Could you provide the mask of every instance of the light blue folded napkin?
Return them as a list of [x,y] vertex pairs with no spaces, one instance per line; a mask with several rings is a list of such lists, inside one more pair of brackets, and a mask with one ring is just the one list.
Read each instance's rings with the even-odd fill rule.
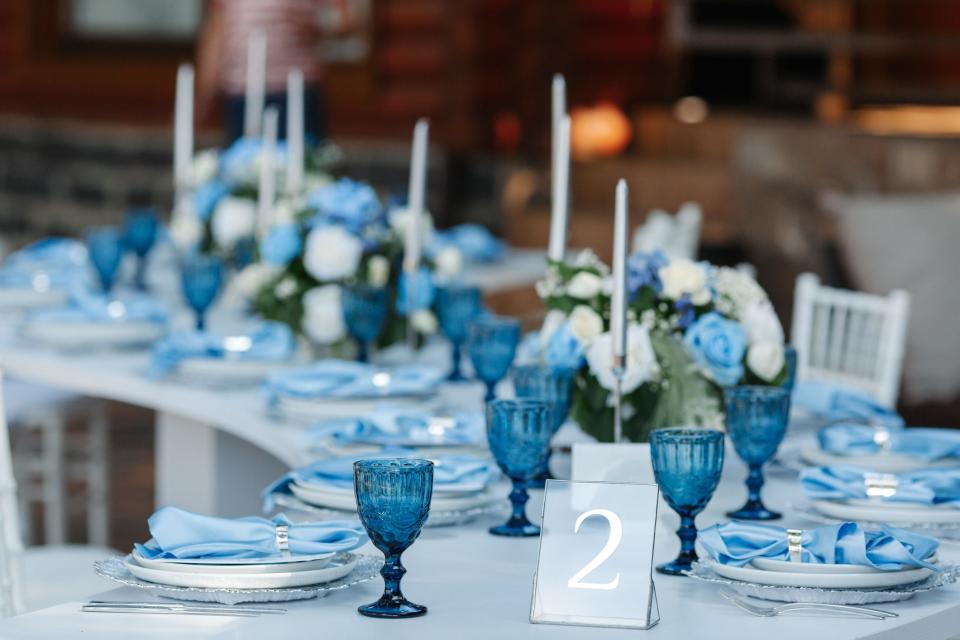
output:
[[86,275],[84,271],[73,268],[54,268],[17,266],[2,266],[0,270],[0,288],[19,289],[32,289],[36,291],[59,290],[68,290],[86,281]]
[[792,396],[792,406],[808,411],[827,421],[846,421],[883,426],[893,430],[904,426],[904,420],[895,410],[880,403],[861,391],[829,383],[806,381],[797,383]]
[[[857,523],[848,522],[840,524],[823,526],[803,531],[801,538],[801,562],[816,564],[849,564],[872,567],[883,570],[898,570],[909,567],[940,570],[926,561],[937,549],[940,543],[934,538],[884,525],[878,530],[864,530]],[[758,558],[790,561],[790,556],[786,529],[773,525],[732,521],[711,526],[699,532],[698,540],[711,558],[722,565],[743,566]]]
[[868,481],[879,478],[877,473],[844,464],[819,468],[807,468],[800,475],[801,486],[809,498],[832,500],[867,499],[879,501],[925,505],[948,505],[960,508],[960,469],[931,469],[895,474],[882,474],[887,489],[893,491],[892,495],[881,497],[867,495]]
[[275,558],[282,556],[277,541],[277,525],[288,526],[288,542],[290,555],[314,555],[349,551],[366,544],[367,536],[359,521],[330,521],[292,524],[282,513],[271,519],[252,517],[233,519],[207,516],[193,513],[173,507],[163,507],[148,518],[151,539],[146,544],[135,544],[136,553],[147,559],[187,559],[216,558],[220,559]]
[[388,370],[381,370],[369,364],[331,359],[302,368],[271,374],[264,384],[264,392],[269,404],[274,405],[281,396],[305,399],[318,398],[353,398],[384,397],[427,394],[434,391],[445,376],[437,367],[418,365],[401,366]]
[[927,461],[960,456],[960,431],[944,428],[911,428],[888,430],[859,424],[841,423],[821,429],[818,433],[819,446],[823,451],[837,455],[868,455],[886,451],[918,458]]
[[446,246],[452,246],[458,249],[466,261],[473,262],[493,262],[499,260],[505,252],[505,245],[504,241],[492,235],[489,230],[482,226],[468,223],[456,226],[446,230],[435,231],[431,248],[431,252],[435,253]]
[[30,244],[10,254],[4,261],[4,266],[23,268],[41,268],[52,269],[57,267],[64,268],[74,268],[84,266],[87,262],[88,256],[86,247],[81,241],[74,239],[54,236],[41,239]]
[[[290,484],[297,482],[303,484],[314,484],[339,489],[353,489],[353,462],[362,459],[404,458],[423,458],[423,453],[413,449],[397,447],[386,447],[379,452],[361,455],[337,457],[319,461],[287,473],[268,486],[262,493],[264,500],[264,511],[268,511],[274,507],[273,498],[274,494],[290,494]],[[501,474],[493,461],[471,455],[446,455],[431,458],[434,462],[434,494],[482,492]]]
[[161,301],[146,295],[136,294],[119,298],[111,297],[82,288],[72,290],[67,304],[62,307],[35,310],[28,317],[26,322],[35,323],[53,322],[62,323],[85,323],[96,322],[111,323],[134,322],[150,322],[160,324],[166,323],[168,315],[167,306]]
[[164,375],[175,369],[181,361],[191,358],[203,358],[248,361],[281,362],[291,358],[295,349],[295,340],[288,326],[276,322],[262,322],[247,333],[227,336],[211,332],[190,330],[172,332],[153,346],[150,374],[155,376]]
[[342,445],[358,443],[378,445],[416,446],[429,445],[482,445],[486,440],[485,418],[482,412],[460,412],[446,419],[433,417],[428,413],[407,409],[378,409],[365,418],[344,418],[325,421],[310,429],[310,435],[318,439],[332,438],[336,443]]

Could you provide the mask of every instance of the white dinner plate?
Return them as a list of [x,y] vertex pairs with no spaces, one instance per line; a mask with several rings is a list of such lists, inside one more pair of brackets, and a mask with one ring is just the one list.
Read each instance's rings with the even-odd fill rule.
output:
[[[822,564],[802,562],[793,562],[763,558],[758,558],[751,562],[752,567],[765,571],[772,571],[790,573],[827,574],[863,574],[890,573],[883,570],[872,567],[848,564]],[[937,554],[933,554],[926,560],[934,565],[937,561]]]
[[348,554],[346,561],[331,560],[328,566],[316,570],[296,571],[282,571],[254,574],[190,573],[165,569],[149,568],[139,564],[133,557],[128,555],[123,564],[132,575],[146,581],[165,585],[212,589],[273,589],[314,585],[332,581],[347,575],[357,563],[358,558],[357,554]]
[[801,449],[800,456],[804,461],[815,466],[849,465],[884,473],[895,473],[904,472],[927,468],[952,468],[960,466],[960,459],[951,458],[929,462],[912,456],[892,453],[841,456],[825,452],[815,445],[809,445]]
[[[280,571],[308,571],[320,569],[328,566],[335,553],[324,554],[284,560],[280,558],[256,562],[256,559],[251,559],[247,562],[226,563],[219,559],[219,563],[211,562],[217,559],[199,559],[185,560],[163,559],[147,559],[134,551],[132,555],[134,560],[142,567],[166,571],[189,573],[236,575],[276,573]],[[209,560],[206,562],[198,562],[198,560]]]
[[0,288],[0,308],[25,310],[64,305],[67,300],[67,291],[60,289],[52,289],[45,291],[39,291],[27,288]]
[[70,349],[82,349],[102,347],[129,347],[149,345],[162,337],[165,331],[162,323],[131,321],[111,323],[107,322],[72,323],[47,322],[27,323],[24,327],[24,335],[29,338],[56,347]]
[[246,360],[242,359],[216,358],[206,358],[199,357],[183,359],[179,364],[176,371],[179,376],[193,380],[211,381],[235,384],[257,384],[273,373],[290,365],[290,361]]
[[723,577],[749,583],[793,587],[804,587],[830,589],[877,589],[909,584],[923,580],[933,573],[930,569],[923,568],[871,573],[819,573],[768,571],[749,566],[739,567],[724,565],[709,559],[709,566],[714,572]]
[[378,399],[327,398],[307,399],[282,396],[277,401],[277,409],[285,416],[308,421],[318,421],[331,418],[351,418],[361,415],[365,415],[375,408],[378,402],[389,403],[389,406],[399,408],[408,407],[413,410],[430,412],[436,410],[438,401],[434,398],[412,397],[393,397]]
[[819,512],[829,517],[844,520],[848,520],[872,522],[888,522],[894,525],[898,522],[915,523],[960,523],[960,509],[954,507],[936,506],[927,507],[919,506],[891,508],[890,504],[854,504],[850,502],[837,500],[814,500],[810,503]]
[[[315,485],[305,485],[295,482],[290,485],[291,491],[297,498],[311,505],[347,511],[357,511],[357,505],[353,489],[342,489],[320,488]],[[469,509],[487,504],[505,498],[502,488],[495,485],[483,492],[464,495],[446,496],[434,493],[430,509],[438,511],[457,511]]]

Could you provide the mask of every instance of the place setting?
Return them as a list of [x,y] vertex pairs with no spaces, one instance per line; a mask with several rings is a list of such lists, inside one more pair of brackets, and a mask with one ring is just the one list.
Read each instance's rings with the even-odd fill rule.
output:
[[34,309],[65,304],[70,289],[85,282],[88,257],[87,249],[80,240],[61,237],[48,237],[34,242],[10,254],[0,264],[0,307],[11,314],[20,313]]

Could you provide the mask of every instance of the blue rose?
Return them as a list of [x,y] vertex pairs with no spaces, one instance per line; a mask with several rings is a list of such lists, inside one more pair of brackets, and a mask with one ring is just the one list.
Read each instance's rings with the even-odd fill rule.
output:
[[[413,308],[416,310],[429,308],[434,300],[435,288],[430,270],[425,267],[420,267],[414,277]],[[396,304],[396,311],[403,315],[408,315],[408,274],[404,271],[399,277]]]
[[383,208],[374,189],[368,184],[351,180],[343,177],[335,183],[314,189],[307,197],[307,204],[325,218],[342,223],[355,233],[359,233],[363,228],[382,219]]
[[662,285],[659,275],[660,268],[666,266],[669,260],[661,250],[658,249],[650,253],[638,252],[629,257],[627,263],[627,287],[631,298],[635,297],[640,288],[645,286],[653,288],[658,293],[662,290]]
[[462,224],[443,231],[435,231],[433,239],[434,246],[430,249],[435,253],[448,246],[456,247],[466,260],[474,262],[493,262],[501,258],[506,248],[503,240],[496,238],[486,228],[476,224]]
[[279,266],[285,266],[298,255],[300,254],[303,248],[303,243],[298,226],[292,223],[275,225],[261,243],[260,252],[263,259],[267,263]]
[[737,384],[744,374],[743,360],[747,347],[747,338],[745,330],[737,323],[727,319],[717,312],[710,312],[700,317],[686,332],[684,342],[697,365],[708,372],[714,381],[721,386],[731,386]]
[[562,366],[578,369],[583,364],[584,346],[581,342],[573,333],[568,319],[552,335],[547,343],[545,357],[546,362],[551,365]]
[[194,214],[203,221],[208,221],[220,200],[229,195],[231,190],[229,185],[219,179],[215,179],[198,186],[193,195]]

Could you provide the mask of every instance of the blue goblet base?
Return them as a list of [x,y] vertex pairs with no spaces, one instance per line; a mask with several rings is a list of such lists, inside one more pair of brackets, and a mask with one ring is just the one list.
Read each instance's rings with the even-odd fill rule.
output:
[[410,602],[402,596],[392,596],[385,593],[378,601],[364,606],[358,607],[358,611],[361,615],[378,618],[406,618],[422,616],[427,613],[427,607]]
[[468,379],[458,370],[454,370],[447,376],[447,382],[466,382]]
[[762,504],[758,505],[752,505],[748,503],[741,508],[727,513],[727,517],[739,520],[758,520],[763,521],[780,519],[782,514],[765,508]]
[[539,536],[541,531],[540,527],[531,523],[517,523],[507,522],[507,523],[489,528],[489,534],[508,537],[532,537]]
[[656,566],[656,571],[663,574],[680,576],[691,570],[693,561],[697,560],[695,555],[692,559],[683,557],[683,553],[681,556],[672,561]]

